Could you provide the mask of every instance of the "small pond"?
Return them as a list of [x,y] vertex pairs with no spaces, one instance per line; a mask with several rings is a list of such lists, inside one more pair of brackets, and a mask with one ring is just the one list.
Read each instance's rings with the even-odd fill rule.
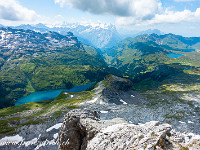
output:
[[170,53],[169,52],[168,57],[173,58],[179,58],[181,56],[186,56],[182,54]]

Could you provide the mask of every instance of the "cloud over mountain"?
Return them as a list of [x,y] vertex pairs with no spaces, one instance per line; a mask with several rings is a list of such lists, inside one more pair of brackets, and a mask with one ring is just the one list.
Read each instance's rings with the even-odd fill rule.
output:
[[186,10],[182,11],[170,11],[166,10],[165,13],[156,15],[154,19],[150,22],[153,23],[172,23],[189,22],[195,22],[200,21],[200,8],[197,8],[196,11],[193,12],[189,10],[184,9]]
[[0,19],[14,21],[26,20],[31,21],[29,20],[34,20],[34,18],[38,15],[34,12],[36,11],[30,10],[22,6],[15,0],[1,0],[0,5]]
[[95,14],[107,14],[116,16],[131,17],[129,16],[133,17],[145,19],[150,19],[154,17],[154,16],[158,11],[161,7],[161,2],[160,4],[159,0],[83,0],[55,0],[55,4],[56,3],[60,4],[61,7],[64,7],[66,5],[70,6],[70,7],[79,9],[83,11],[89,12]]

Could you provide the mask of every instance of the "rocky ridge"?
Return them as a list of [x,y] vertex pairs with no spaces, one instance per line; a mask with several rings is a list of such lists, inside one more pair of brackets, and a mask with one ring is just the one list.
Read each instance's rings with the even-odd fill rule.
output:
[[[145,99],[142,95],[137,92],[133,90],[133,84],[130,80],[123,78],[118,77],[113,75],[107,75],[104,80],[98,83],[98,85],[94,90],[94,97],[91,101],[87,101],[86,104],[89,103],[89,104],[93,103],[98,104],[114,104],[119,105],[126,104],[124,105],[131,104],[140,105],[144,103]],[[85,107],[85,105],[82,106]]]
[[79,47],[81,46],[79,42],[75,36],[70,32],[68,32],[65,36],[59,34],[55,32],[48,32],[43,34],[39,32],[37,32],[30,30],[15,29],[9,28],[5,28],[1,27],[0,30],[0,47],[1,49],[0,54],[4,59],[8,58],[13,54],[18,55],[22,55],[26,56],[30,55],[37,56],[37,54],[46,52],[54,50],[57,48],[68,47]]
[[192,149],[196,150],[200,149],[200,135],[187,135],[177,132],[172,129],[171,125],[167,124],[161,124],[157,121],[153,121],[142,124],[136,125],[128,123],[124,119],[104,120],[100,120],[97,113],[92,111],[75,109],[66,114],[64,118],[63,124],[58,136],[59,150],[104,150],[102,149],[110,150],[117,149],[122,150],[127,149],[143,149],[147,150],[156,149],[172,149],[176,150],[183,149]]
[[17,63],[22,60],[29,59],[35,57],[44,55],[45,56],[49,56],[49,55],[58,53],[61,48],[83,48],[82,44],[78,41],[77,37],[74,36],[72,32],[67,32],[65,36],[55,32],[50,31],[42,34],[42,33],[30,30],[16,29],[0,27],[0,69],[5,68],[6,68],[10,65],[7,63],[13,64]]
[[[13,136],[20,136],[21,138],[22,145],[10,145],[10,149],[42,149],[51,149],[53,150],[58,148],[58,140],[60,144],[60,149],[65,149],[65,145],[80,149],[100,149],[118,149],[164,149],[197,149],[200,147],[199,143],[198,116],[198,112],[194,113],[192,105],[181,103],[177,103],[177,101],[172,101],[173,103],[163,101],[159,103],[153,103],[149,100],[146,100],[143,94],[138,93],[132,89],[132,83],[130,80],[124,79],[111,75],[109,75],[102,81],[91,91],[92,97],[88,98],[85,102],[75,103],[81,108],[78,110],[73,110],[66,115],[64,119],[64,123],[62,123],[64,113],[58,119],[51,122],[46,122],[41,124],[21,127],[18,135]],[[190,114],[187,116],[183,116],[181,119],[177,118],[167,118],[167,115],[175,116],[184,110],[185,115]],[[63,97],[62,101],[66,101],[70,100],[68,96],[64,97],[65,94],[59,96]],[[32,143],[27,145],[26,147],[22,144],[26,143]],[[126,138],[131,140],[131,142],[127,142]],[[171,121],[170,125],[165,122]],[[3,137],[0,142],[5,141]],[[125,99],[124,95],[129,98]],[[4,137],[6,138],[14,138],[12,137]],[[3,144],[1,148],[6,146]],[[60,130],[59,137],[57,136]],[[48,143],[45,146],[44,142]],[[160,120],[158,121],[152,121],[153,120]]]
[[[130,84],[134,84],[129,81],[130,80],[120,78],[112,75],[106,77],[104,81],[101,81],[98,85],[94,90],[94,96],[92,99],[85,102],[79,107],[83,109],[86,108],[90,110],[99,112],[101,119],[109,120],[115,118],[123,118],[129,122],[136,124],[140,123],[144,124],[153,120],[158,120],[162,123],[167,123],[171,124],[173,128],[180,132],[200,134],[198,129],[199,123],[199,111],[200,103],[196,102],[189,103],[185,98],[184,101],[180,101],[174,100],[174,98],[170,95],[159,93],[141,93],[134,91]],[[153,99],[154,95],[157,99]]]

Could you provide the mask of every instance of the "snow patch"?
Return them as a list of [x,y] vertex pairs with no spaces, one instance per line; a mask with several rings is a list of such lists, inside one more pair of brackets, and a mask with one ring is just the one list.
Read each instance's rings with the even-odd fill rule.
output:
[[48,132],[54,129],[59,129],[62,125],[62,123],[59,123],[47,129],[46,132]]
[[57,139],[58,137],[58,133],[57,133],[53,135],[54,139]]
[[127,105],[127,103],[121,99],[120,98],[120,102],[121,102],[125,105]]
[[195,123],[191,121],[187,121],[189,122],[188,123],[193,124]]
[[104,101],[100,100],[100,103],[101,105],[106,104]]
[[108,112],[108,111],[99,111],[103,114],[109,113]]
[[95,103],[98,99],[98,97],[94,98],[93,100],[86,102],[89,103]]
[[181,124],[187,124],[185,122],[179,121]]

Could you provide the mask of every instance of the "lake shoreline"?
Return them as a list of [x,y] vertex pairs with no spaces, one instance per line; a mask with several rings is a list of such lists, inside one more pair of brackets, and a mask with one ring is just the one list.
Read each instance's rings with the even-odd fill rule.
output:
[[70,89],[65,89],[53,90],[43,91],[39,91],[32,93],[27,96],[19,98],[15,103],[14,106],[16,106],[31,102],[41,101],[45,100],[54,99],[63,91],[77,92],[81,92],[86,90],[94,83],[88,83],[88,84],[76,86]]

